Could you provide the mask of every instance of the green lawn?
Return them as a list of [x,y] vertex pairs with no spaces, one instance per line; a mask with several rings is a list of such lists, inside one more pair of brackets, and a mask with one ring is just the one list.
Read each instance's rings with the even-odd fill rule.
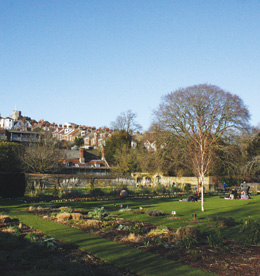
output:
[[[171,199],[166,198],[156,199],[134,199],[85,202],[79,202],[57,203],[56,205],[70,206],[87,210],[91,210],[96,207],[100,207],[104,206],[110,213],[128,219],[148,222],[159,225],[164,225],[171,228],[177,228],[181,226],[192,224],[192,214],[197,213],[197,219],[202,223],[195,224],[203,230],[208,229],[208,216],[212,215],[232,217],[238,222],[242,219],[250,217],[254,219],[260,219],[260,196],[258,195],[249,200],[227,200],[217,197],[205,197],[205,212],[200,212],[200,202],[180,202],[179,198]],[[104,260],[125,268],[133,270],[141,275],[210,275],[202,271],[147,253],[94,236],[69,227],[40,219],[23,211],[27,207],[34,204],[19,203],[8,201],[0,201],[0,214],[8,214],[13,217],[17,217],[23,222],[41,231],[62,241],[77,244],[80,248],[89,252],[99,257]],[[157,209],[165,212],[167,216],[157,217],[150,217],[145,214],[139,214],[137,215],[132,212],[119,212],[121,204],[126,207],[136,210],[140,207],[151,210]],[[238,225],[224,230],[226,235],[232,238],[239,238]],[[173,210],[177,213],[178,220],[168,220]],[[55,205],[54,203],[35,203],[36,206]]]

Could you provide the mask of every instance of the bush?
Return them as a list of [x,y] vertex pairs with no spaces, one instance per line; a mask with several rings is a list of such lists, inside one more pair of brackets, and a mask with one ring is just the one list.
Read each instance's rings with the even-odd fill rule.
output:
[[25,236],[24,238],[32,242],[34,242],[38,240],[39,238],[37,234],[32,232],[26,235]]
[[66,213],[64,212],[69,213],[71,213],[69,214],[73,213],[73,209],[70,207],[60,207],[60,213]]
[[189,192],[191,189],[191,184],[189,183],[185,183],[184,187],[184,191],[187,192]]
[[11,142],[0,142],[0,171],[3,172],[12,172],[16,173],[21,171],[22,167],[21,157],[24,151],[24,147],[20,144]]
[[0,173],[0,197],[6,198],[10,198],[23,197],[25,192],[25,175],[22,173]]
[[259,243],[260,243],[260,221],[255,221],[252,219],[248,219],[246,220],[245,220],[242,226],[242,228],[241,230],[244,237],[242,240],[244,241],[244,244],[245,246],[251,244],[255,245]]
[[167,191],[166,187],[164,185],[160,184],[159,184],[155,187],[154,192],[154,193],[161,194],[165,194]]
[[134,223],[136,224],[131,224],[130,227],[129,231],[131,232],[129,233],[138,234],[143,234],[144,232],[144,230],[143,225],[138,223],[139,224]]
[[150,210],[146,211],[146,214],[149,216],[163,216],[166,214],[162,211],[158,211],[157,209],[153,210]]
[[169,231],[169,229],[165,226],[158,226],[158,227],[154,229],[150,229],[152,230],[148,233],[148,236],[157,236],[168,233]]
[[96,208],[92,211],[91,211],[87,214],[92,218],[99,219],[101,220],[105,217],[109,216],[109,213],[103,208],[105,207],[100,207],[102,208]]
[[99,230],[101,227],[101,222],[98,220],[94,220],[90,219],[92,220],[87,220],[84,224],[80,226],[80,228],[82,231],[91,230]]
[[104,196],[105,194],[105,193],[102,189],[98,188],[94,188],[96,189],[91,189],[89,195],[95,197]]
[[198,228],[194,226],[183,226],[185,227],[178,228],[176,232],[176,235],[177,239],[181,240],[185,240],[184,239],[192,237],[193,238],[198,238],[200,234],[200,232]]
[[70,220],[72,217],[70,213],[64,213],[66,212],[57,214],[56,219],[57,217],[58,222],[64,222]]
[[196,247],[198,244],[197,238],[195,237],[189,237],[191,236],[187,237],[182,240],[181,241],[181,245],[187,249],[190,249]]
[[220,248],[223,244],[223,238],[221,234],[221,232],[219,228],[216,228],[212,233],[207,236],[207,240],[210,246],[211,247],[215,249],[216,249]]
[[236,225],[236,224],[235,220],[231,217],[214,216],[209,216],[208,218],[210,222],[214,223],[216,226],[223,227],[228,227]]

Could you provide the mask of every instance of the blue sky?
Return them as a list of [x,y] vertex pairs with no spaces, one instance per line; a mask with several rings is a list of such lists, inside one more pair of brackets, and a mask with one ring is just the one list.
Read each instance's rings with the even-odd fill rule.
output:
[[260,1],[241,0],[215,1],[206,0],[202,1],[136,0],[74,0],[58,0],[18,1],[0,0],[0,112],[2,116],[11,115],[13,109],[21,110],[23,115],[29,116],[37,120],[43,119],[58,123],[71,122],[99,127],[108,126],[122,111],[131,110],[137,114],[137,120],[145,130],[150,126],[153,110],[157,108],[162,96],[181,87],[203,83],[213,84],[241,97],[251,113],[251,123],[257,126],[260,122]]

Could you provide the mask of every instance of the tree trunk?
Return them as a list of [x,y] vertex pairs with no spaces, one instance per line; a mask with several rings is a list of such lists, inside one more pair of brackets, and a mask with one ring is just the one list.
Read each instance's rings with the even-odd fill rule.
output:
[[204,212],[204,174],[202,174],[200,178],[201,182],[201,211]]

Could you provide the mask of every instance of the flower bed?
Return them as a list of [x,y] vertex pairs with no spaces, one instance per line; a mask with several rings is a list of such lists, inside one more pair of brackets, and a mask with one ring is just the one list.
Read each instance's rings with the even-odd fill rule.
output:
[[[168,228],[163,226],[158,226],[148,223],[131,221],[117,217],[111,217],[106,213],[104,209],[97,208],[96,215],[89,212],[83,212],[79,219],[72,219],[72,215],[59,220],[59,222],[102,237],[140,249],[145,251],[149,251],[156,254],[185,263],[194,267],[212,272],[218,275],[258,275],[260,269],[260,265],[258,261],[260,256],[260,248],[257,246],[249,246],[246,250],[236,243],[232,241],[224,240],[220,237],[218,232],[214,232],[208,235],[202,234],[199,231],[194,225],[183,227],[177,230]],[[61,209],[39,208],[30,211],[36,214],[50,220],[58,221],[57,215],[53,214],[62,211]],[[80,210],[72,210],[71,214],[80,212]],[[191,224],[196,223],[196,221],[191,221]],[[140,213],[145,210],[139,210]]]

